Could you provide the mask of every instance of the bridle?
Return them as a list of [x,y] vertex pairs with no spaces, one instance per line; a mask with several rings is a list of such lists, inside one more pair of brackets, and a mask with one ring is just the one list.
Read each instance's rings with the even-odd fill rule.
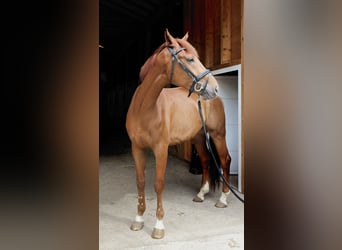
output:
[[[172,47],[168,46],[167,48],[170,53],[172,57],[172,61],[170,79],[170,83],[172,83],[172,80],[174,68],[174,60],[176,59],[177,62],[192,80],[192,84],[189,90],[188,98],[192,93],[194,91],[201,94],[202,93],[203,93],[207,86],[211,72],[210,70],[206,69],[202,72],[196,76],[178,57],[177,54],[184,50],[185,50],[185,48],[181,48],[175,51],[174,51]],[[206,80],[204,85],[199,81],[204,78],[208,74],[208,78]]]

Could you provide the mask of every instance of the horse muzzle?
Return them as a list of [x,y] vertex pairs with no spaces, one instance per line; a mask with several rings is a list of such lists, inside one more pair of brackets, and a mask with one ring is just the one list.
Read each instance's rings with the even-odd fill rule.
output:
[[[200,95],[205,99],[210,99],[215,98],[218,94],[219,87],[218,87],[217,83],[213,77],[212,79],[211,77],[211,83],[209,83],[209,79],[211,75],[210,73],[209,73],[207,78],[204,83],[202,81],[198,81],[194,83],[193,88],[193,92],[194,92]],[[213,78],[214,79],[214,83],[213,80]]]
[[204,90],[202,91],[201,95],[203,98],[204,99],[212,99],[218,96],[218,86],[214,87],[209,86]]

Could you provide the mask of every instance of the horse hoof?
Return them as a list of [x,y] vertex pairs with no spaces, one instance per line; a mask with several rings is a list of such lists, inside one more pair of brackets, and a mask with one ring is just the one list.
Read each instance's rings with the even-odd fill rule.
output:
[[142,229],[144,225],[144,222],[140,222],[134,221],[131,226],[130,229],[133,231],[138,231]]
[[215,205],[215,207],[220,208],[226,208],[227,206],[227,204],[222,203],[224,202],[218,201]]
[[163,238],[165,233],[164,229],[160,229],[154,228],[151,236],[153,237],[151,238],[157,239],[161,239]]
[[203,199],[199,198],[201,197],[195,196],[192,201],[195,202],[203,202]]

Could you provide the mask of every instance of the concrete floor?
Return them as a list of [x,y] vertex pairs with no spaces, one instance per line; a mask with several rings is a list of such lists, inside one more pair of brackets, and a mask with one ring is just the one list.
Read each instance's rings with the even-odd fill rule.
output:
[[155,223],[156,197],[153,186],[155,162],[153,154],[148,150],[147,154],[146,179],[146,186],[145,191],[147,208],[144,217],[146,226],[140,231],[131,231],[129,227],[136,214],[137,195],[136,190],[134,162],[131,153],[125,153],[118,155],[100,157],[100,163],[99,176],[100,180],[99,213],[99,249],[171,249],[194,249],[198,250],[219,249],[244,249],[244,206],[232,193],[228,198],[228,207],[223,209],[216,208],[214,204],[220,198],[220,192],[210,192],[203,203],[195,203],[191,200],[199,191],[201,179],[201,175],[194,175],[189,172],[189,164],[172,156],[169,156],[165,179],[165,189],[163,194],[165,237],[159,240],[154,239],[150,236]]

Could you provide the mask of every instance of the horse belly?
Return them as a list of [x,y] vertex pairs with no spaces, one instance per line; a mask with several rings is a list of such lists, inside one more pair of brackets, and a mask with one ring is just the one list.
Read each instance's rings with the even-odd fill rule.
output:
[[198,115],[195,110],[190,110],[190,111],[183,107],[183,109],[177,109],[179,110],[183,110],[183,112],[179,112],[175,114],[171,121],[170,128],[170,143],[171,145],[178,144],[191,139],[198,133],[201,128],[201,124]]

